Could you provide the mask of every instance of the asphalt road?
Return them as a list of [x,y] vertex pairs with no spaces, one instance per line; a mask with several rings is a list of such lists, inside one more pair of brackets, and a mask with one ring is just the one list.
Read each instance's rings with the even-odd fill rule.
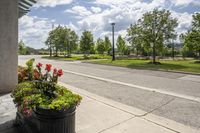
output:
[[143,70],[139,70],[119,67],[100,65],[91,64],[87,63],[76,62],[58,61],[49,60],[40,58],[40,56],[19,56],[19,64],[24,64],[27,60],[31,58],[35,58],[36,62],[47,63],[51,63],[52,65],[63,69],[65,73],[63,77],[59,80],[73,86],[77,87],[110,99],[126,104],[163,117],[173,120],[186,125],[200,129],[200,76],[191,75],[178,73],[172,73],[156,71]]

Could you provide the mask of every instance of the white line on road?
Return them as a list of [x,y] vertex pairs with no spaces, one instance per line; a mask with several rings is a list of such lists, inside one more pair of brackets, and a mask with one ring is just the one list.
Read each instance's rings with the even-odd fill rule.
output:
[[64,72],[73,74],[86,77],[94,79],[103,81],[113,83],[122,85],[136,88],[148,91],[151,91],[159,93],[173,96],[185,99],[194,101],[199,102],[200,102],[200,98],[198,97],[191,96],[182,94],[180,94],[173,92],[162,90],[152,88],[136,85],[122,82],[109,79],[99,77],[85,74],[71,71],[65,70],[63,70]]

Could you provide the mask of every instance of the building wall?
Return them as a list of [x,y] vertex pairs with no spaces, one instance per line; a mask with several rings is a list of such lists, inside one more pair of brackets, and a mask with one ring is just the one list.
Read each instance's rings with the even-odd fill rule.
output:
[[0,94],[4,93],[9,92],[14,88],[17,83],[17,73],[18,57],[17,53],[18,45],[18,0],[0,0]]

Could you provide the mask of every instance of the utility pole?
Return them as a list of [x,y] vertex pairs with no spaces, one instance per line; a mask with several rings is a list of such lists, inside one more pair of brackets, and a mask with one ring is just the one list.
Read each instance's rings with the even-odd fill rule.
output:
[[114,39],[114,29],[115,23],[111,23],[112,27],[112,44],[113,42],[112,46],[113,44],[112,48],[113,46],[112,51],[112,61],[115,61],[115,52]]

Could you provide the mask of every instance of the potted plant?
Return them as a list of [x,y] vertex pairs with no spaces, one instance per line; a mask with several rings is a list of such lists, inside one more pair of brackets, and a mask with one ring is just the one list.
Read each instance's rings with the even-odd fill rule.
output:
[[47,63],[44,70],[41,63],[36,64],[36,70],[31,67],[34,63],[30,63],[28,67],[28,79],[23,82],[19,83],[13,91],[12,96],[16,105],[18,109],[18,116],[20,116],[21,121],[25,121],[28,122],[30,127],[36,128],[38,132],[43,133],[75,133],[75,113],[76,107],[81,101],[82,97],[78,95],[73,93],[66,88],[57,84],[58,78],[63,75],[62,69],[57,70],[56,68],[52,69],[52,65]]

